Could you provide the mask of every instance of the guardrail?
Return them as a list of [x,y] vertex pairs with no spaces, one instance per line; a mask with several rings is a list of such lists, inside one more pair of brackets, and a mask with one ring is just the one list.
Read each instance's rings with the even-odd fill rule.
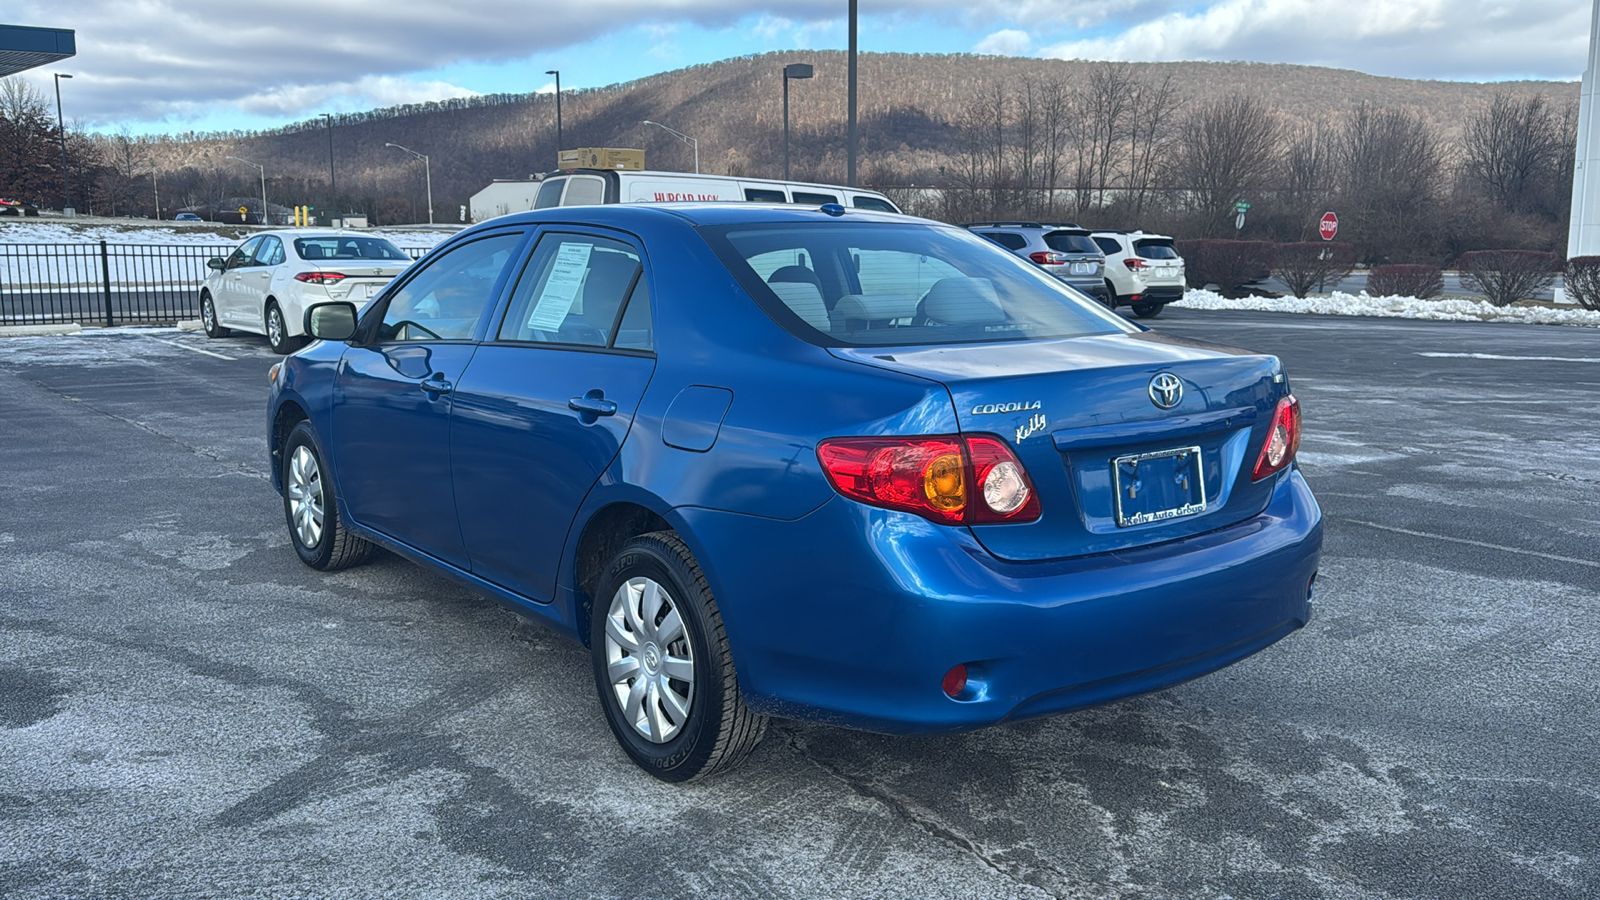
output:
[[[237,248],[235,244],[122,244],[100,241],[71,244],[0,244],[0,325],[73,323],[108,326],[127,324],[170,325],[180,320],[198,318],[198,287],[208,273],[207,259],[227,256]],[[414,259],[420,258],[429,248],[402,248]]]

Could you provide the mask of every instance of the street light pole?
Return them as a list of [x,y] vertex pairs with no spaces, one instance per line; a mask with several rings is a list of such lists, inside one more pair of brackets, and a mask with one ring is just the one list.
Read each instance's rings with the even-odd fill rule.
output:
[[556,83],[555,97],[556,105],[557,142],[558,158],[564,147],[562,131],[561,94],[560,74],[559,70],[547,70],[545,74],[555,75]]
[[73,75],[61,73],[53,73],[58,105],[58,124],[63,171],[64,191],[63,216],[70,216],[76,214],[70,199],[70,181],[65,144],[65,133],[61,99],[60,82],[62,78],[71,79]]
[[857,66],[858,4],[857,0],[849,0],[848,7],[849,24],[848,29],[848,43],[847,156],[847,186],[857,187]]
[[319,115],[327,120],[327,125],[329,152],[330,186],[333,208],[330,212],[329,218],[330,224],[333,218],[338,212],[338,205],[334,164],[333,129],[333,115],[326,113]]
[[386,142],[385,146],[399,149],[424,162],[427,188],[428,220],[430,225],[434,224],[434,214],[431,190],[431,167],[429,156],[391,142]]
[[783,134],[784,156],[784,180],[790,180],[789,102],[788,95],[788,83],[790,79],[808,79],[813,77],[814,69],[811,64],[795,63],[784,66],[783,72]]
[[666,131],[692,147],[694,154],[694,159],[695,173],[700,174],[700,168],[698,154],[698,145],[697,140],[658,122],[646,120],[642,124],[649,125],[654,125],[662,128]]
[[262,224],[270,226],[269,208],[267,202],[267,198],[265,184],[264,165],[255,163],[235,156],[228,155],[224,158],[231,160],[238,161],[257,168],[261,179],[261,191],[263,212],[262,215]]

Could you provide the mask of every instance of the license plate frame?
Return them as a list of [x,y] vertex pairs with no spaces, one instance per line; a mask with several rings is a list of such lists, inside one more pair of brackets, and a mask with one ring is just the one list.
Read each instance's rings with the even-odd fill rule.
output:
[[[1119,456],[1111,461],[1115,522],[1120,527],[1130,527],[1172,520],[1205,512],[1207,508],[1203,455],[1200,446],[1186,446],[1144,453]],[[1146,471],[1142,475],[1139,470],[1142,465]]]

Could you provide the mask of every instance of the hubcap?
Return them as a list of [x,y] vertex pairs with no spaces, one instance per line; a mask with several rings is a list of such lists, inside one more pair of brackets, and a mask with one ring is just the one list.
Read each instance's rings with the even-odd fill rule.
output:
[[206,329],[210,330],[214,329],[215,319],[211,301],[209,298],[202,300],[201,310],[203,323]]
[[313,549],[318,545],[323,530],[324,516],[323,488],[318,464],[315,456],[305,444],[296,447],[291,457],[287,487],[293,529],[300,544],[307,549]]
[[694,687],[694,663],[692,647],[675,602],[664,587],[650,578],[638,577],[620,586],[611,600],[605,624],[605,651],[611,692],[629,725],[641,736],[654,743],[664,743],[676,736],[685,724],[692,707]]
[[275,308],[269,311],[267,324],[269,341],[275,345],[280,344],[282,340],[283,326],[278,310]]

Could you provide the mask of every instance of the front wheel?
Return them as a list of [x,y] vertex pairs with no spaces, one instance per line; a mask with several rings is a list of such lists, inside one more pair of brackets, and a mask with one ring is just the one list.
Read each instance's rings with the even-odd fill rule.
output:
[[1134,304],[1131,309],[1137,318],[1154,318],[1160,315],[1164,307],[1164,304],[1154,303],[1156,304]]
[[200,307],[200,315],[205,334],[210,338],[223,338],[232,334],[230,329],[220,326],[215,309],[213,300],[208,291],[201,294]]
[[1115,310],[1119,304],[1119,296],[1114,285],[1109,279],[1104,282],[1106,292],[1102,302],[1109,309]]
[[285,515],[292,542],[303,563],[317,570],[333,571],[353,566],[365,561],[371,554],[374,545],[349,533],[341,519],[332,481],[312,425],[307,421],[300,421],[291,432],[283,448],[281,477]]
[[638,537],[625,544],[609,563],[602,578],[590,624],[590,645],[596,683],[608,724],[625,752],[644,770],[665,781],[682,783],[733,768],[753,750],[765,733],[767,719],[748,710],[743,704],[724,626],[706,580],[686,545],[672,532],[656,532]]

